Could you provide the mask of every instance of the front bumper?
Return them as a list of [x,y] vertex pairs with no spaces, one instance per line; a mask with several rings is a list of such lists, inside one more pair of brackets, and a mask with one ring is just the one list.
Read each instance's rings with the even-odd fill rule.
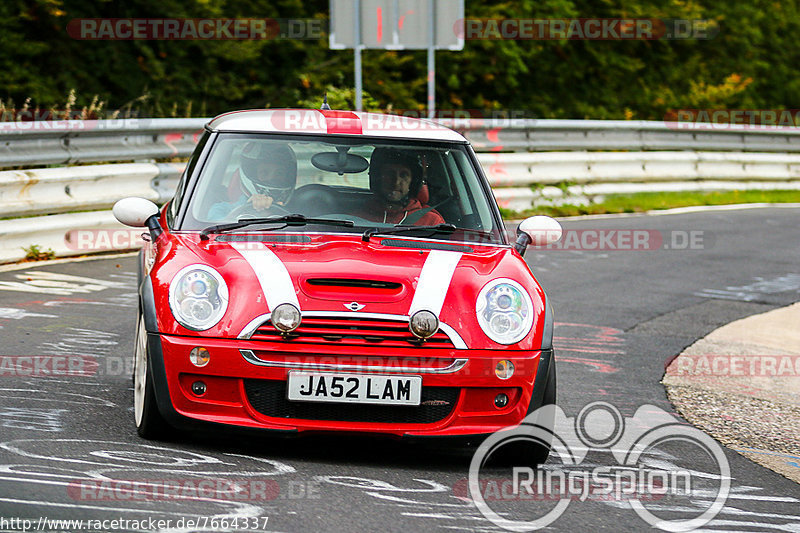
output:
[[[306,343],[252,341],[240,339],[212,339],[174,336],[148,333],[148,348],[159,410],[170,422],[179,426],[190,420],[285,432],[325,431],[375,433],[406,437],[441,436],[463,436],[485,434],[519,423],[536,405],[535,381],[542,360],[549,362],[551,351],[465,350],[430,348],[417,348],[382,350],[371,347],[345,347],[346,355],[331,355],[329,347]],[[333,367],[339,372],[422,375],[423,404],[417,408],[347,404],[291,402],[284,397],[288,372],[295,368],[311,369],[316,367],[325,371]],[[210,352],[210,362],[201,369],[189,361],[189,352],[199,345]],[[502,381],[495,375],[494,368],[501,359],[511,360],[517,369],[511,378]],[[508,395],[508,405],[496,408],[493,399],[501,393]],[[198,381],[206,384],[206,392],[200,396],[192,392],[192,384]]]

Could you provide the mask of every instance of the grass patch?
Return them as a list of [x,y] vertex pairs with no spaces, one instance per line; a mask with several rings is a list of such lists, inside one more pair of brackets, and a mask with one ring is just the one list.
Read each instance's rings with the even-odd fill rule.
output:
[[504,218],[523,218],[534,215],[547,215],[556,217],[615,213],[633,213],[682,207],[755,203],[800,203],[800,190],[735,190],[733,191],[698,192],[662,192],[606,195],[602,202],[586,205],[575,205],[567,204],[556,206],[540,206],[521,212],[502,209]]
[[51,249],[44,250],[40,246],[35,244],[31,244],[28,248],[22,248],[25,253],[24,261],[36,261],[49,260],[55,258],[55,252]]

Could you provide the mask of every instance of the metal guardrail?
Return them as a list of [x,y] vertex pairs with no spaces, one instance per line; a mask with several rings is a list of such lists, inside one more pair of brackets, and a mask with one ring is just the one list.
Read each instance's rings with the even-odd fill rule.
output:
[[650,152],[547,152],[525,153],[479,153],[478,157],[488,177],[500,207],[521,211],[536,205],[555,203],[586,203],[608,194],[628,194],[638,192],[737,190],[800,189],[800,154],[728,152],[656,151]]
[[172,196],[185,164],[170,164],[136,163],[130,164],[109,164],[12,171],[0,171],[0,203],[3,217],[33,216],[78,211],[108,209],[119,199],[126,196],[140,196],[162,204]]
[[101,211],[81,212],[32,217],[21,219],[0,220],[0,263],[22,260],[32,245],[36,245],[42,252],[52,251],[55,256],[72,256],[111,250],[130,249],[140,246],[143,242],[140,237],[142,230],[123,226],[114,217],[110,209]]
[[[439,121],[463,133],[474,145],[501,207],[520,210],[530,207],[533,201],[557,201],[565,196],[588,198],[616,192],[679,190],[800,188],[800,132],[793,130],[764,130],[731,126],[723,130],[679,127],[660,122],[630,121],[494,120],[449,120]],[[171,197],[184,164],[126,163],[0,171],[0,218],[0,263],[24,257],[23,248],[35,244],[60,256],[134,246],[138,233],[115,222],[109,210],[114,201],[125,196],[140,196],[162,203]],[[117,121],[65,121],[57,123],[0,123],[0,167],[185,158],[191,154],[207,119],[129,119]]]
[[652,121],[624,121],[529,119],[489,120],[469,120],[447,119],[439,122],[461,132],[468,138],[477,151],[565,151],[588,150],[619,150],[636,151],[669,150],[759,152],[800,152],[800,129],[784,128],[761,128],[757,126],[715,124],[704,124]]
[[731,152],[662,151],[658,152],[547,152],[525,153],[479,153],[478,157],[493,187],[505,187],[536,184],[551,184],[567,181],[574,183],[648,182],[684,180],[740,180],[744,181],[763,180],[787,180],[800,179],[800,154]]
[[208,119],[131,119],[109,120],[11,122],[0,123],[0,167],[7,167],[114,161],[130,161],[148,159],[184,158],[190,155]]
[[[470,140],[477,151],[543,151],[625,150],[632,151],[669,150],[759,152],[800,152],[800,131],[792,129],[771,129],[733,125],[701,126],[690,123],[674,123],[651,121],[621,121],[510,119],[443,119],[438,122],[461,132]],[[0,123],[0,168],[23,166],[188,157],[196,144],[198,136],[209,119],[131,119],[84,121],[18,122]]]

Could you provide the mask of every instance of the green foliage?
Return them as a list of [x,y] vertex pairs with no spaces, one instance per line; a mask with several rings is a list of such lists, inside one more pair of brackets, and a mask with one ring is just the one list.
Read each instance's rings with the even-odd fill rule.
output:
[[[512,110],[543,118],[662,119],[681,109],[701,108],[764,109],[797,109],[800,79],[795,73],[800,55],[792,37],[800,32],[800,8],[797,3],[754,0],[747,2],[710,2],[702,0],[467,0],[467,18],[620,18],[707,19],[718,25],[719,33],[714,39],[611,41],[547,40],[467,40],[463,51],[437,51],[437,105],[439,109]],[[318,109],[323,92],[328,91],[333,108],[353,108],[353,50],[329,50],[327,34],[313,40],[82,40],[70,38],[66,25],[76,18],[293,18],[322,20],[327,28],[329,0],[129,0],[5,0],[0,3],[0,71],[4,72],[0,96],[6,106],[64,110],[72,92],[71,108],[108,117],[115,113],[145,116],[209,116],[239,108],[306,106]],[[363,59],[365,105],[366,109],[423,111],[426,107],[426,64],[424,51],[364,50]]]
[[[355,109],[355,100],[356,92],[354,88],[339,88],[329,85],[317,96],[302,100],[296,105],[300,108],[318,109],[322,104],[324,95],[327,95],[327,99],[329,106],[333,109]],[[381,111],[378,101],[362,90],[362,106],[365,111]]]
[[549,206],[542,204],[522,213],[500,208],[504,219],[518,219],[533,215],[570,216],[616,213],[633,213],[682,207],[758,203],[800,203],[800,191],[794,190],[735,190],[729,191],[695,192],[662,192],[608,195],[596,203],[581,205],[566,204]]
[[29,247],[24,247],[22,248],[26,255],[24,259],[27,261],[32,261],[49,260],[55,258],[55,253],[52,249],[42,250],[40,246],[32,243]]
[[499,208],[502,217],[504,220],[508,220],[512,219],[519,218],[519,213],[511,209],[500,207]]

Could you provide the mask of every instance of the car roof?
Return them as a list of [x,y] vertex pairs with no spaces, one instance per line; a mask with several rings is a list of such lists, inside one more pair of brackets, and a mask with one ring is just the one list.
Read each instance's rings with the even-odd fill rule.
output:
[[262,110],[253,110],[236,111],[217,116],[206,125],[210,131],[220,132],[279,133],[310,134],[325,135],[331,134],[344,135],[361,135],[375,137],[444,141],[466,143],[467,141],[461,134],[432,121],[396,115],[333,110],[281,109]]

